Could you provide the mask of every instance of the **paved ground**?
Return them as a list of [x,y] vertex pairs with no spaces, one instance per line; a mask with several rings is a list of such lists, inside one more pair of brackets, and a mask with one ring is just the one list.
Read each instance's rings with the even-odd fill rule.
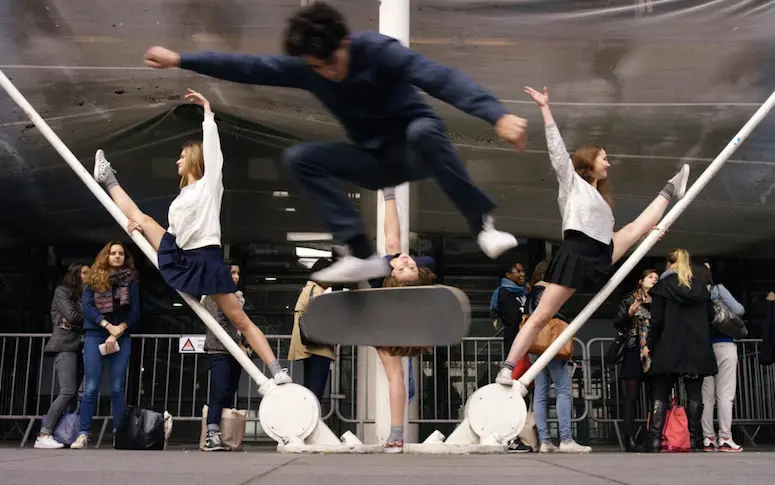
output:
[[197,451],[133,452],[107,450],[68,451],[41,451],[30,449],[0,449],[0,483],[7,485],[109,484],[114,485],[248,485],[371,485],[394,484],[465,485],[489,483],[497,484],[586,485],[625,484],[630,485],[735,483],[770,485],[775,483],[775,452],[746,452],[741,454],[635,455],[616,453],[595,453],[585,456],[544,455],[494,456],[338,455],[282,455],[272,452],[255,451],[239,453],[205,454]]

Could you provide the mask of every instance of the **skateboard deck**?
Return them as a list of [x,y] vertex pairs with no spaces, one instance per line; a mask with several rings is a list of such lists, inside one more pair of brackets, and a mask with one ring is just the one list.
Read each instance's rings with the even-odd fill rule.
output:
[[433,346],[456,345],[468,334],[470,323],[470,303],[464,292],[456,288],[442,285],[365,289],[325,293],[314,298],[302,318],[302,329],[310,340],[318,343],[329,344],[380,346]]

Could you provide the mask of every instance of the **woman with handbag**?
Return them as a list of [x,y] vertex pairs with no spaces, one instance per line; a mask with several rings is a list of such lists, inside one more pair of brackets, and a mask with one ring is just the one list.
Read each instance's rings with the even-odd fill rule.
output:
[[[704,438],[703,443],[705,451],[739,452],[743,450],[732,438],[731,429],[733,405],[736,393],[738,359],[737,348],[733,336],[725,334],[717,328],[711,326],[711,341],[718,368],[718,375],[704,378],[702,388],[703,409],[702,424]],[[711,298],[717,311],[722,304],[725,308],[721,309],[721,313],[726,312],[731,312],[738,317],[742,316],[746,310],[731,294],[723,284],[715,284],[710,287]],[[717,411],[719,432],[718,439],[714,429],[714,407]],[[710,263],[706,261],[705,266],[711,271]]]
[[[308,341],[302,331],[302,318],[313,298],[325,292],[330,286],[326,283],[309,280],[300,293],[294,309],[294,322],[289,350],[288,359],[292,361],[303,360],[304,384],[317,398],[321,402],[330,373],[330,367],[335,358],[335,347],[327,345],[319,345]],[[332,263],[330,259],[319,258],[311,268],[312,274],[329,267]]]
[[80,354],[83,331],[83,317],[81,309],[81,298],[84,280],[88,274],[89,266],[82,263],[71,263],[61,285],[56,287],[52,301],[50,313],[53,327],[52,334],[45,347],[44,352],[54,354],[54,368],[59,388],[59,395],[52,403],[43,421],[40,433],[34,444],[35,449],[58,449],[70,444],[57,442],[52,435],[63,413],[75,402],[83,366]]
[[[535,388],[533,396],[533,406],[540,445],[538,453],[549,453],[553,452],[568,453],[587,453],[591,452],[591,447],[578,444],[573,438],[571,425],[572,413],[572,377],[569,371],[569,359],[572,352],[572,342],[570,342],[570,350],[562,349],[535,378]],[[529,314],[537,308],[545,287],[543,279],[549,266],[549,261],[542,261],[535,266],[531,281],[531,289],[527,299],[525,320],[529,319]],[[559,426],[560,443],[559,448],[552,443],[547,421],[549,392],[552,382],[555,386],[556,398],[556,409]],[[551,337],[542,343],[542,335],[539,335],[530,351],[531,362],[535,362],[540,354],[534,353],[551,344]],[[559,312],[553,317],[558,321],[566,322],[565,317]]]
[[688,395],[687,418],[692,451],[703,450],[703,439],[701,422],[702,410],[702,378],[717,374],[717,365],[711,344],[710,325],[714,312],[707,286],[709,282],[707,271],[692,268],[689,253],[682,249],[672,249],[667,256],[668,267],[652,290],[651,326],[647,336],[647,344],[643,351],[644,357],[651,357],[651,364],[648,372],[653,402],[648,434],[648,452],[660,452],[662,435],[670,405],[670,394],[680,377]]
[[650,325],[650,314],[651,300],[650,291],[657,282],[659,277],[655,269],[648,269],[643,272],[636,289],[621,300],[618,312],[614,320],[614,326],[618,333],[615,344],[617,363],[621,364],[619,375],[624,384],[625,396],[623,415],[623,421],[625,436],[625,451],[630,452],[639,452],[644,451],[635,443],[635,417],[636,403],[641,384],[645,379],[645,374],[650,364],[649,360],[642,355],[642,351],[646,344],[646,338]]

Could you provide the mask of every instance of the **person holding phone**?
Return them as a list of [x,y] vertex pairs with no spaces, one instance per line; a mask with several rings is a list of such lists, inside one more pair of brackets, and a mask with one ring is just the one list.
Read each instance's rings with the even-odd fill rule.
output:
[[101,250],[89,272],[83,292],[82,303],[85,333],[83,354],[84,360],[84,391],[80,412],[81,429],[79,436],[71,446],[72,450],[87,448],[89,432],[98,401],[104,363],[108,364],[111,393],[113,434],[125,409],[125,380],[131,351],[130,334],[139,321],[140,312],[138,283],[133,259],[121,242],[111,241]]

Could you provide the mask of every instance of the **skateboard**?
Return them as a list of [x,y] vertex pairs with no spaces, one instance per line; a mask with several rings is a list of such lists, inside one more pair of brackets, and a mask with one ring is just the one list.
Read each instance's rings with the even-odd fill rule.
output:
[[302,330],[310,341],[323,344],[357,345],[386,347],[391,346],[433,346],[456,345],[468,334],[470,323],[470,303],[464,292],[456,288],[442,285],[365,289],[324,293],[314,298],[302,318]]

